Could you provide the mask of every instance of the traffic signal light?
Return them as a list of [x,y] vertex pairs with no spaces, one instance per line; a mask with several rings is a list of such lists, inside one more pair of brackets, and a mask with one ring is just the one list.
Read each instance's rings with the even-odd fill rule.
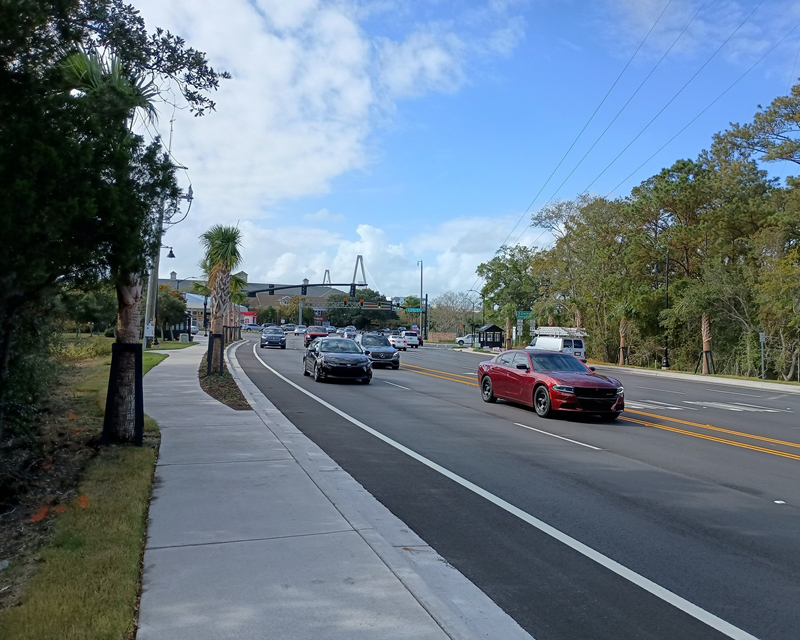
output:
[[306,296],[307,294],[307,287],[308,286],[304,285],[302,286],[301,287],[301,295]]
[[343,306],[347,307],[348,305],[348,301],[347,297],[344,297],[343,302]]
[[354,297],[356,292],[356,288],[355,284],[351,284],[350,289],[350,296],[353,297]]
[[268,287],[268,293],[270,296],[274,295],[275,291],[274,286],[273,284],[269,284]]
[[382,309],[382,302],[378,301],[377,304],[377,309]]
[[362,298],[359,302],[359,306],[363,308],[364,304],[364,300]]

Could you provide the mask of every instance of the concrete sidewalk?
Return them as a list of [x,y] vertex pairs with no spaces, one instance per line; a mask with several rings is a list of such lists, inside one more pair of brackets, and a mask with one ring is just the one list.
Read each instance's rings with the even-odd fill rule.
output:
[[145,412],[158,422],[162,437],[149,516],[138,640],[271,639],[369,639],[530,638],[490,600],[436,554],[302,434],[237,370],[234,359],[232,369],[255,411],[235,411],[208,397],[198,385],[197,370],[207,342],[200,336],[200,346],[168,352],[169,357],[145,376]]

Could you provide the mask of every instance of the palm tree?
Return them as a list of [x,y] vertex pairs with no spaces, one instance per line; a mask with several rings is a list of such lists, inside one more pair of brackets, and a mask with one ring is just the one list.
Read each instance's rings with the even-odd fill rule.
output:
[[199,237],[206,252],[201,264],[208,274],[208,285],[212,292],[211,319],[211,329],[212,337],[209,343],[209,352],[208,356],[212,373],[222,373],[221,359],[222,349],[222,333],[225,315],[230,306],[231,290],[231,272],[241,264],[242,259],[239,250],[241,243],[241,231],[236,227],[215,225]]
[[[154,100],[159,93],[153,82],[138,77],[123,68],[118,59],[112,55],[79,50],[68,53],[60,64],[64,88],[77,98],[87,97],[94,100],[109,122],[120,125],[119,142],[121,148],[136,139],[131,130],[137,111],[143,110],[151,120],[155,114]],[[134,350],[118,348],[113,358],[117,360],[111,368],[104,439],[127,443],[136,441],[136,364],[137,354]],[[116,341],[118,345],[138,345],[141,321],[140,303],[143,290],[142,270],[132,266],[141,256],[128,256],[119,267],[119,272],[112,273],[117,295],[118,305],[116,329]],[[129,254],[129,247],[118,247],[121,255]],[[153,203],[142,203],[149,208]],[[131,173],[136,172],[132,164]],[[145,235],[150,231],[143,228]],[[143,225],[149,224],[145,218]],[[130,245],[130,237],[126,242]]]

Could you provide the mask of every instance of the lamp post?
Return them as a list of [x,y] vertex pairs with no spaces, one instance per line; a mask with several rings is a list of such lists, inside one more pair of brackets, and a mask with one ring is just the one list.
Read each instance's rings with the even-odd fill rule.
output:
[[[158,270],[160,258],[160,249],[166,248],[170,249],[167,258],[176,258],[172,247],[161,245],[155,257],[154,263],[151,269],[148,284],[145,313],[145,326],[152,324],[154,333],[152,338],[155,338],[155,322],[157,306],[158,278]],[[148,341],[146,336],[144,340],[146,348],[148,345]],[[161,216],[163,217],[163,202]],[[162,218],[159,224],[164,223]],[[154,340],[154,345],[158,342]]]
[[482,325],[485,325],[485,309],[484,296],[482,292],[473,289],[469,289],[468,291],[477,293],[481,296],[482,306]]
[[[420,309],[422,309],[423,301],[423,260],[419,260],[417,263],[420,267],[420,295],[419,299]],[[423,336],[423,315],[422,310],[420,313],[419,330],[420,334],[427,340],[427,336],[426,332]]]
[[[666,250],[665,271],[665,312],[669,307],[669,246]],[[668,328],[665,328],[664,339],[664,356],[662,362],[662,370],[666,370],[670,367],[668,350],[669,346],[668,342],[669,336]]]

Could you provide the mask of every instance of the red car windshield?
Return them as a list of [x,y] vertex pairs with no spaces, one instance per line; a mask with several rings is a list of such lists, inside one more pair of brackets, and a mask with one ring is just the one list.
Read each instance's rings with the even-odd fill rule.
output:
[[557,353],[551,354],[531,354],[531,358],[534,370],[541,371],[586,372],[590,370],[574,357],[569,355]]

